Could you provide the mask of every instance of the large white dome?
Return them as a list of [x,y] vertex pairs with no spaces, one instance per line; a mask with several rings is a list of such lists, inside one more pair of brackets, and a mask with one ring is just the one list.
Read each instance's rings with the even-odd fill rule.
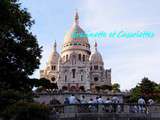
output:
[[[88,51],[90,54],[90,47],[87,36],[83,36],[83,37],[79,35],[86,35],[86,34],[83,29],[79,26],[79,25],[78,21],[79,17],[77,12],[75,16],[75,21],[70,30],[68,31],[70,32],[67,32],[64,38],[64,43],[62,48],[62,52],[69,50],[79,49],[82,50]],[[79,36],[76,36],[77,35]]]

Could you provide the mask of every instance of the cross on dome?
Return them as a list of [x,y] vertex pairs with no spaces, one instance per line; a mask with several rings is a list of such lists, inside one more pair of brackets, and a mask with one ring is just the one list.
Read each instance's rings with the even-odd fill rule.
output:
[[75,23],[78,24],[79,24],[79,16],[77,11],[76,9],[75,18]]

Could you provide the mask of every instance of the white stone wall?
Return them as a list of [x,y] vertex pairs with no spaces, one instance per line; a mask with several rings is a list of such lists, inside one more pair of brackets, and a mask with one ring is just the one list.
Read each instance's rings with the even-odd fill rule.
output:
[[[59,60],[59,63],[55,64],[48,64],[46,68],[46,69],[40,71],[40,76],[41,78],[44,77],[51,80],[52,82],[52,78],[55,77],[55,82],[57,82],[60,89],[62,89],[63,86],[69,87],[73,86],[77,87],[84,86],[85,90],[86,90],[90,89],[90,85],[93,84],[95,85],[93,86],[100,86],[105,84],[110,85],[111,85],[111,71],[107,70],[105,70],[103,64],[96,64],[89,61],[89,57],[90,55],[86,51],[78,50],[74,51],[70,50],[62,53],[61,58],[63,60]],[[75,69],[75,78],[73,78],[73,74],[72,70]],[[56,66],[56,69],[54,70],[53,71],[52,66]],[[95,71],[94,66],[98,66],[98,69],[96,70]],[[79,54],[81,54],[81,60],[79,60]],[[85,55],[85,61],[83,61],[83,55]],[[98,79],[96,82],[95,77],[99,78]],[[91,68],[92,65],[92,70]]]

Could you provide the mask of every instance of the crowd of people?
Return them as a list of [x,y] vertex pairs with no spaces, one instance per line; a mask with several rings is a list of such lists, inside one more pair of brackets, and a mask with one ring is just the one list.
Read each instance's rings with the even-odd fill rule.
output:
[[[74,104],[86,104],[90,105],[88,107],[91,111],[95,111],[96,109],[96,105],[101,104],[102,104],[105,110],[105,111],[110,112],[118,112],[116,111],[121,112],[123,109],[123,104],[117,96],[112,96],[114,97],[110,98],[105,99],[101,97],[103,96],[98,96],[94,98],[86,99],[86,97],[85,96],[81,96],[81,98],[78,98],[72,94],[71,96],[65,98],[64,103],[65,105]],[[152,104],[153,106],[154,102],[152,99],[150,99],[147,101],[145,101],[143,97],[140,97],[137,102],[137,104],[135,104],[131,105],[129,111],[132,112],[136,113],[139,112],[148,112],[148,107],[147,105],[151,106]]]
[[119,103],[120,102],[119,98],[115,96],[110,99],[111,98],[107,98],[106,100],[101,97],[103,96],[98,96],[94,98],[90,98],[88,101],[85,96],[82,96],[80,99],[76,97],[72,94],[71,96],[65,98],[64,103],[65,104],[86,104],[86,103],[90,104],[94,103],[92,104],[105,103]]
[[[105,107],[103,106],[104,108],[102,109],[106,109],[104,110],[110,112],[113,110],[114,111],[116,111],[117,108],[121,108],[119,107],[121,106],[117,105],[116,106],[112,105],[112,107],[113,109],[111,111],[111,108],[110,104],[114,104],[114,103],[116,104],[120,103],[120,102],[119,98],[115,96],[111,98],[107,98],[107,99],[102,98],[102,96],[98,96],[94,98],[86,99],[86,98],[85,96],[81,96],[81,98],[79,99],[72,94],[72,95],[66,98],[65,97],[64,103],[65,105],[74,104],[81,104],[81,108],[83,109],[84,107],[86,111],[87,108],[90,112],[97,112],[98,110],[98,106],[96,105],[101,104],[107,104],[110,106],[105,105]],[[85,106],[85,104],[87,105],[89,106]]]
[[[142,97],[140,97],[137,102],[137,105],[134,105],[130,107],[130,112],[136,113],[141,112],[141,113],[145,113],[149,112],[149,107],[150,107],[155,103],[153,99],[149,99],[148,101],[144,101],[146,100]],[[147,107],[147,105],[148,105],[148,106]]]

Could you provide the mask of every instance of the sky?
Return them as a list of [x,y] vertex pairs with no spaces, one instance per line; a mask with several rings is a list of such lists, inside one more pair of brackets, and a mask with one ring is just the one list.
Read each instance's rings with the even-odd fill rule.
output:
[[160,28],[160,6],[160,0],[154,0],[151,1],[147,0],[23,0],[25,1],[19,0],[22,4],[22,8],[27,8],[35,22],[31,30],[38,40],[38,42],[43,48],[42,57],[41,62],[40,69],[35,70],[34,74],[30,77],[39,78],[39,70],[45,68],[47,61],[52,50],[55,39],[57,43],[57,50],[60,54],[64,38],[65,33],[69,30],[72,24],[73,24],[75,11],[77,10],[79,14],[79,23],[81,27],[86,33],[93,32],[99,32],[103,31],[109,33],[115,31],[117,32],[122,31],[126,32],[149,31],[154,33],[154,37],[150,38],[129,38],[131,39],[123,38],[117,38],[117,39],[105,37],[106,38],[89,38],[92,50],[93,48],[94,41],[97,41],[98,45],[98,50],[101,54],[103,58],[105,68],[109,69],[110,67],[112,70],[112,83],[119,83],[122,90],[128,90],[136,86],[136,84],[140,82],[143,77],[147,77],[151,80],[160,83]]

